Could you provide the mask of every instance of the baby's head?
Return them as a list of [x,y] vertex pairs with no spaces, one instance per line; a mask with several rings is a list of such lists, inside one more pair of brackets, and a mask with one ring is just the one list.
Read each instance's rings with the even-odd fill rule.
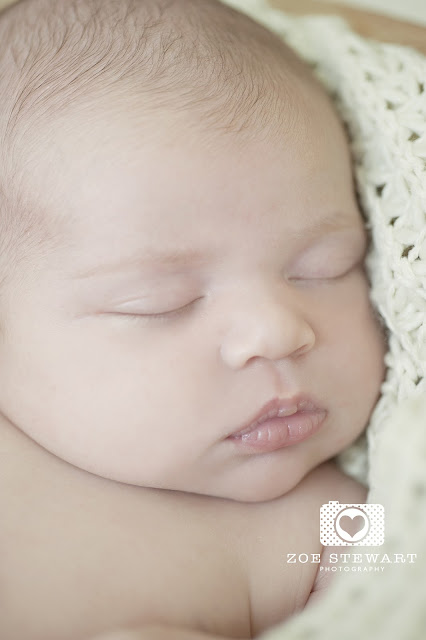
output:
[[[273,33],[215,0],[25,0],[0,16],[0,63],[6,74],[0,80],[1,173],[0,178],[0,413],[48,451],[83,470],[120,482],[250,501],[270,500],[290,490],[314,467],[342,450],[362,433],[377,400],[384,374],[385,339],[369,300],[369,287],[363,264],[368,242],[353,185],[350,152],[343,128],[329,99],[305,65]],[[270,451],[250,450],[227,436],[241,429],[270,399],[291,397],[306,393],[327,413],[320,429],[304,441]]]

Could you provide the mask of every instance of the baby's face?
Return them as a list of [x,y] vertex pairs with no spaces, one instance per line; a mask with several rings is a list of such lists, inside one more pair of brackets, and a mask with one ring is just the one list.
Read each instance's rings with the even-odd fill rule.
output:
[[[143,127],[134,122],[86,127],[81,120],[72,135],[58,135],[55,152],[61,176],[46,173],[46,186],[56,191],[59,215],[72,219],[71,231],[62,248],[37,269],[28,267],[8,301],[9,330],[1,347],[1,409],[5,416],[44,448],[77,467],[109,479],[137,485],[199,493],[245,501],[269,500],[293,488],[310,470],[351,443],[365,427],[377,399],[384,374],[385,343],[369,303],[369,288],[363,265],[367,240],[353,190],[349,151],[341,128],[328,108],[318,105],[309,114],[307,110],[273,141],[253,141],[239,148],[236,138],[218,138],[215,148],[206,149],[201,138],[181,129],[173,143],[146,141]],[[319,432],[298,443],[267,452],[244,450],[226,436],[238,430],[273,397],[287,398],[299,393],[310,394],[327,413]],[[42,180],[41,167],[34,174]]]

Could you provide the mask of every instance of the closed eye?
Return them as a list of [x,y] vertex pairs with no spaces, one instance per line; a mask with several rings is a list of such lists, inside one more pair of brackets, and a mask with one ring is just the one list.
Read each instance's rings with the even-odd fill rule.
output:
[[119,315],[131,318],[142,321],[146,319],[147,320],[152,320],[156,319],[161,320],[167,320],[171,318],[179,316],[183,314],[196,302],[203,298],[198,298],[180,308],[169,311],[152,314],[145,313],[147,314],[139,313],[141,314],[131,313],[122,313],[118,312],[114,315]]
[[308,275],[308,274],[301,276],[293,277],[289,277],[288,280],[290,282],[304,282],[311,283],[309,282],[317,283],[338,282],[342,280],[348,276],[354,271],[359,268],[363,266],[363,261],[359,261],[354,265],[344,271],[340,273],[319,275],[319,274]]

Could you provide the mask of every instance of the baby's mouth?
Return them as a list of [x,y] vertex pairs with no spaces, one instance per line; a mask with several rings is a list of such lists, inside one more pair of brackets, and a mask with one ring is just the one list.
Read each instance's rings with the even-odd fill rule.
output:
[[241,429],[230,434],[226,439],[245,449],[261,452],[267,452],[299,443],[317,432],[324,421],[327,411],[318,407],[312,399],[302,395],[286,400],[275,398],[264,406],[258,414],[247,424]]

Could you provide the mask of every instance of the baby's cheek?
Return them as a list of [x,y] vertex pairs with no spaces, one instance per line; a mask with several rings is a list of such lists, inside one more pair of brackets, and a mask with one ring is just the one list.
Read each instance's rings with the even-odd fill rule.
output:
[[361,314],[354,315],[353,332],[354,337],[353,344],[353,363],[355,376],[354,381],[359,395],[360,409],[364,406],[367,414],[371,411],[378,399],[381,386],[386,374],[386,366],[384,360],[388,347],[385,333],[376,313],[367,299]]

